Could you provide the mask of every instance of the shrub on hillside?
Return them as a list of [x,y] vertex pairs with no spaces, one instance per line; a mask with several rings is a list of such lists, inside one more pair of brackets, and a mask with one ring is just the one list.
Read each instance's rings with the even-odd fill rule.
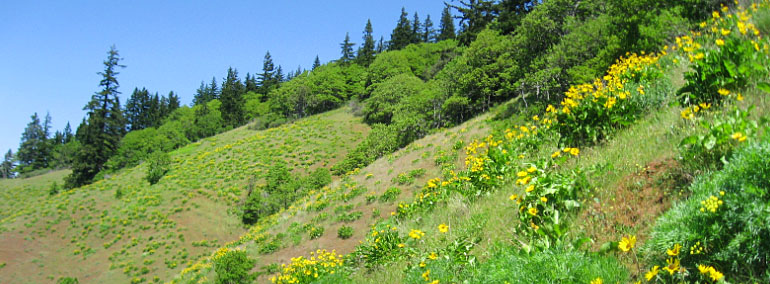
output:
[[347,239],[353,236],[353,228],[349,226],[341,226],[338,230],[338,237],[341,239]]
[[147,161],[147,172],[146,179],[151,185],[157,183],[170,169],[170,164],[171,162],[168,154],[164,152],[160,151],[156,151],[150,155]]
[[214,265],[214,269],[216,273],[216,284],[252,283],[254,276],[250,274],[250,270],[254,267],[256,261],[247,256],[246,251],[239,249],[222,248],[218,250],[213,258]]

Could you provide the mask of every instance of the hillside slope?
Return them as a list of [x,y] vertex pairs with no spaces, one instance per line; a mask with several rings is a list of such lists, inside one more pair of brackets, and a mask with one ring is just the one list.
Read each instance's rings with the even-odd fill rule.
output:
[[61,180],[68,172],[62,171],[23,180],[3,181],[0,188],[4,213],[0,222],[0,262],[6,265],[0,269],[0,283],[45,283],[63,276],[77,277],[83,283],[123,283],[131,281],[155,281],[170,278],[189,262],[210,253],[211,248],[235,239],[244,232],[238,211],[249,187],[260,183],[269,166],[279,161],[285,163],[292,172],[301,176],[318,167],[328,167],[341,158],[365,136],[369,128],[343,108],[264,131],[254,131],[245,126],[189,145],[170,153],[172,163],[170,172],[152,187],[145,179],[145,165],[123,170],[91,185],[49,196],[47,192],[52,182]]

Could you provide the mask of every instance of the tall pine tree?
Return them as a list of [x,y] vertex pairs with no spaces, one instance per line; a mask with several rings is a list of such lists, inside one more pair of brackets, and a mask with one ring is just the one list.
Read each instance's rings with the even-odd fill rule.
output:
[[413,28],[408,18],[408,14],[402,6],[401,14],[398,21],[396,26],[391,34],[391,38],[390,42],[388,46],[388,50],[397,50],[401,49],[405,47],[412,42],[413,38]]
[[0,165],[0,176],[5,179],[12,178],[13,178],[15,174],[14,173],[15,168],[14,161],[14,157],[12,151],[9,149],[4,156],[3,162]]
[[120,106],[117,75],[117,69],[126,67],[119,64],[120,56],[114,45],[108,52],[108,58],[103,63],[105,67],[104,71],[96,73],[103,77],[99,84],[102,90],[93,94],[91,100],[84,108],[87,112],[87,118],[77,130],[77,139],[82,144],[74,157],[72,172],[66,179],[66,187],[72,188],[88,184],[103,169],[106,162],[115,152],[121,138],[125,132],[125,121]]
[[460,14],[460,16],[456,17],[460,19],[461,30],[458,36],[459,43],[463,45],[469,45],[476,37],[476,35],[495,19],[499,11],[499,8],[493,0],[469,0],[465,1],[459,0],[460,5],[448,5],[452,8],[456,9]]
[[433,28],[433,23],[430,17],[430,15],[429,14],[426,18],[425,22],[423,25],[423,30],[421,34],[423,43],[424,42],[435,42],[435,31]]
[[47,167],[47,160],[48,156],[47,149],[47,136],[43,126],[37,113],[34,113],[31,117],[32,121],[27,126],[22,134],[20,145],[16,157],[19,164],[18,172],[24,173]]
[[440,24],[440,32],[437,38],[437,41],[441,41],[451,39],[455,39],[456,37],[455,27],[453,18],[451,14],[449,6],[447,4],[442,12]]
[[[267,95],[270,91],[277,87],[278,83],[275,77],[276,72],[275,67],[271,55],[269,51],[267,51],[264,57],[263,64],[262,73],[258,74],[259,93]],[[267,96],[263,96],[264,99],[267,99]]]
[[422,41],[422,25],[421,23],[417,12],[415,12],[413,18],[412,25],[413,23],[412,30],[412,39],[411,43],[418,43]]
[[314,70],[321,65],[320,58],[319,60],[318,54],[315,58],[315,59],[311,68],[311,70]]
[[364,30],[363,34],[363,44],[359,50],[357,54],[357,61],[360,65],[368,67],[374,59],[375,52],[375,42],[373,38],[373,31],[371,21],[367,19],[367,23]]
[[245,123],[245,113],[243,109],[244,101],[243,95],[245,92],[245,88],[239,79],[238,80],[237,70],[231,67],[228,70],[226,79],[222,87],[222,91],[220,97],[221,104],[220,109],[222,118],[225,126],[237,127]]
[[181,103],[179,97],[172,91],[170,91],[168,95],[167,115],[171,114],[173,112],[181,106]]
[[132,131],[139,130],[152,126],[152,118],[150,117],[151,105],[151,97],[149,93],[145,88],[141,89],[135,88],[132,94],[126,102],[124,113],[128,126],[128,130]]
[[355,57],[353,50],[353,45],[354,47],[355,43],[350,42],[349,33],[346,33],[346,35],[344,41],[340,44],[341,50],[341,56],[340,61],[344,64],[348,63],[354,59]]

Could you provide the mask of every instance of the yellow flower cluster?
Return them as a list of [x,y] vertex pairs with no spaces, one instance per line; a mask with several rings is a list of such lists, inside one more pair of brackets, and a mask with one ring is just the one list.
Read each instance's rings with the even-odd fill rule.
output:
[[421,231],[416,229],[412,229],[409,233],[409,237],[414,239],[418,240],[425,236],[425,233]]
[[701,264],[699,266],[698,264],[698,269],[701,274],[706,275],[712,279],[714,281],[718,281],[724,277],[724,275],[720,272],[716,270],[713,266],[708,266]]
[[290,265],[283,264],[281,273],[271,278],[271,282],[280,284],[287,283],[309,283],[322,276],[330,274],[334,274],[336,270],[343,266],[344,262],[343,256],[336,254],[335,250],[329,251],[320,249],[310,253],[311,257],[309,259],[302,256],[291,259]]
[[619,242],[618,247],[621,251],[626,252],[632,250],[635,245],[636,241],[636,237],[634,235],[630,235],[626,237],[622,237],[621,241]]
[[732,133],[731,138],[738,141],[739,142],[743,142],[747,140],[747,136],[744,134],[740,132],[737,132],[733,134]]
[[712,195],[713,196],[711,196],[705,200],[701,201],[702,208],[701,206],[700,211],[704,212],[709,211],[707,212],[715,213],[719,207],[719,206],[723,205],[723,201],[721,200],[717,197]]

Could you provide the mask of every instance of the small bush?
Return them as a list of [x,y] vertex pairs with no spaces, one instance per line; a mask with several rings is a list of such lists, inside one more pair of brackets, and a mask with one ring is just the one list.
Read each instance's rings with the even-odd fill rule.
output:
[[379,197],[380,202],[389,202],[394,200],[401,194],[401,190],[396,187],[392,187],[388,189]]
[[744,111],[736,108],[735,110],[727,112],[723,115],[719,115],[713,119],[713,121],[704,120],[700,122],[700,133],[686,137],[681,142],[679,146],[680,150],[682,163],[686,169],[693,173],[720,169],[724,162],[730,159],[734,149],[748,139],[752,137],[758,126],[756,121],[749,119],[749,111]]
[[338,215],[336,219],[336,221],[341,222],[352,222],[359,219],[363,216],[363,212],[353,212],[349,213],[343,213]]
[[347,239],[353,236],[353,228],[349,226],[343,226],[338,229],[338,237],[341,239]]
[[309,236],[311,240],[314,239],[320,238],[324,233],[324,227],[318,226],[313,226],[309,231]]
[[254,276],[250,274],[250,270],[254,267],[256,261],[247,256],[246,251],[239,249],[220,248],[216,253],[213,259],[214,265],[214,269],[216,273],[216,283],[219,284],[246,283],[250,283],[254,280]]
[[150,155],[148,161],[146,180],[152,185],[158,182],[169,170],[170,165],[171,161],[167,153],[159,151],[157,151]]
[[53,182],[50,187],[49,190],[49,195],[55,195],[59,193],[60,189],[59,184],[58,186],[57,182]]
[[79,282],[77,278],[71,277],[62,277],[58,279],[56,283],[59,284],[78,284]]

